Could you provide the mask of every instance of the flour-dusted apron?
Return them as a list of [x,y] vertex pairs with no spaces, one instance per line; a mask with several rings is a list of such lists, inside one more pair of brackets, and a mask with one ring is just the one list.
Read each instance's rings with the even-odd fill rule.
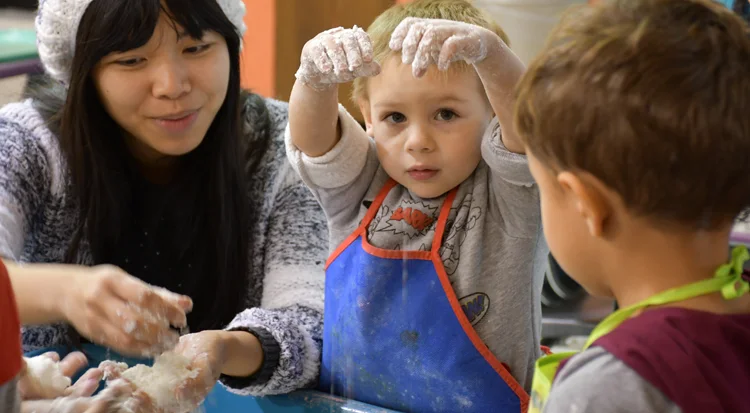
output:
[[359,228],[345,240],[328,260],[326,274],[325,316],[321,373],[321,390],[395,410],[421,412],[502,412],[525,413],[528,402],[528,395],[481,340],[464,313],[444,268],[439,252],[456,190],[451,191],[441,207],[431,251],[385,250],[369,245],[366,230],[388,194],[398,184],[391,180],[386,184],[370,207]]

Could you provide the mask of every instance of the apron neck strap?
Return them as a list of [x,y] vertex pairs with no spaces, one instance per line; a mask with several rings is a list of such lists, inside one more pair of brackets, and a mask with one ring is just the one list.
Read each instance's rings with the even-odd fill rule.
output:
[[444,201],[441,207],[436,228],[436,230],[432,245],[431,251],[435,254],[439,254],[439,251],[442,245],[443,236],[446,228],[449,215],[459,187],[456,187],[449,192]]
[[743,273],[743,265],[750,258],[750,254],[745,246],[737,246],[732,250],[730,262],[722,265],[716,270],[714,277],[694,283],[668,290],[653,296],[643,301],[617,311],[605,318],[592,332],[584,348],[591,346],[594,342],[614,329],[639,311],[647,307],[663,305],[717,292],[721,292],[724,300],[731,300],[742,296],[750,291],[750,283]]
[[360,225],[360,229],[367,228],[376,215],[380,207],[390,191],[392,189],[397,185],[397,182],[391,178],[383,185],[383,186],[378,194],[369,208]]
[[[440,249],[442,245],[442,241],[449,215],[459,187],[457,186],[448,193],[441,206],[436,227],[436,230],[431,250],[433,253],[437,253]],[[359,229],[361,231],[365,230],[371,223],[388,194],[398,183],[394,179],[390,178],[384,185],[371,205],[362,220]]]

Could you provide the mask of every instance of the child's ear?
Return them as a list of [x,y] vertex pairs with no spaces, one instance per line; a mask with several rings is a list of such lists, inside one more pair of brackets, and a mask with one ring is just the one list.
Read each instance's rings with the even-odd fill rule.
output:
[[369,101],[365,98],[358,98],[357,101],[365,122],[366,132],[369,136],[373,136],[373,129],[372,122],[371,109]]
[[587,174],[581,175],[566,171],[558,174],[557,180],[570,200],[575,203],[575,207],[586,223],[590,235],[597,237],[601,237],[604,231],[604,227],[611,215],[613,210],[610,198],[607,193],[607,189],[599,180],[592,176]]

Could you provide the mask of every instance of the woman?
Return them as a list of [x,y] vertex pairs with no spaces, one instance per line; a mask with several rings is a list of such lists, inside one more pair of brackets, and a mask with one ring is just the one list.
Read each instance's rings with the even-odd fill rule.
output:
[[[287,105],[239,90],[239,54],[244,6],[241,0],[42,0],[36,22],[40,57],[55,86],[39,90],[32,99],[0,109],[0,254],[8,266],[24,325],[36,325],[23,330],[24,352],[78,342],[77,336],[127,355],[151,355],[175,345],[175,327],[187,326],[194,334],[183,336],[175,350],[191,358],[200,374],[184,391],[202,399],[218,378],[238,393],[258,395],[288,392],[312,383],[318,375],[323,301],[323,265],[327,246],[325,219],[317,204],[285,161],[283,142]],[[153,289],[148,284],[167,288],[177,295]]]

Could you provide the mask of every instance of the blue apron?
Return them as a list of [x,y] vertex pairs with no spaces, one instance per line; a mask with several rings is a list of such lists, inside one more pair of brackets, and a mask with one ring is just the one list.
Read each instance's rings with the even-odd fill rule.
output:
[[464,313],[444,268],[439,252],[456,189],[450,192],[441,208],[431,251],[384,250],[370,245],[367,240],[366,230],[389,192],[397,183],[392,180],[386,184],[370,207],[359,228],[344,241],[328,260],[326,272],[325,315],[320,390],[364,402],[396,410],[411,412],[502,412],[525,413],[528,405],[528,395],[482,341]]

